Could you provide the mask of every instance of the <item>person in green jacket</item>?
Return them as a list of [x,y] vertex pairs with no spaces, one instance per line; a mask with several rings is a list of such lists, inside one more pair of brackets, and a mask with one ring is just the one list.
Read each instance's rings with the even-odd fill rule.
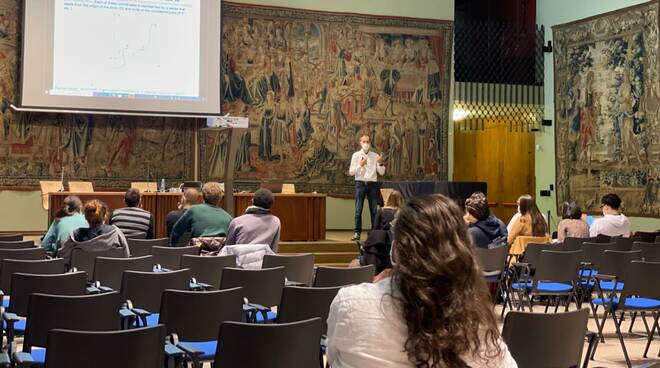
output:
[[204,185],[202,189],[202,195],[204,200],[204,204],[196,205],[190,207],[181,218],[177,221],[172,230],[171,237],[171,244],[178,244],[179,238],[187,232],[191,232],[191,238],[206,237],[226,237],[228,227],[232,217],[223,209],[219,205],[222,200],[224,193],[219,183],[209,182]]
[[80,228],[88,228],[89,226],[84,216],[81,212],[82,204],[81,200],[76,196],[69,196],[64,199],[64,207],[56,213],[56,217],[42,241],[42,247],[48,252],[56,252],[63,242],[67,240],[74,231]]

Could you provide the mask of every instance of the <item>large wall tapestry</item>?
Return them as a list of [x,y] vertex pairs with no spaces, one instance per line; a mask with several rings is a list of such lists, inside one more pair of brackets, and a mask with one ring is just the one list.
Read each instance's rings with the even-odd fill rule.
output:
[[[248,187],[262,180],[282,180],[296,183],[298,190],[343,194],[352,193],[352,178],[347,175],[351,154],[358,149],[358,136],[370,133],[375,150],[383,153],[387,163],[387,180],[445,179],[447,174],[447,131],[452,35],[452,22],[403,19],[371,16],[323,13],[279,8],[265,8],[225,3],[223,17],[223,112],[238,116],[249,116],[251,128],[241,136],[234,170],[238,188]],[[209,131],[202,138],[201,171],[206,178],[219,179],[223,177],[228,144],[226,134]]]
[[16,88],[18,81],[17,62],[19,13],[16,0],[0,0],[0,95],[2,99],[0,106],[0,186],[37,186],[39,180],[59,178],[63,167],[67,179],[92,180],[97,187],[110,188],[123,188],[128,186],[130,181],[159,180],[162,176],[176,182],[192,177],[192,135],[194,120],[186,119],[60,114],[38,114],[12,113],[9,105],[16,101]]
[[600,196],[608,192],[616,192],[623,198],[626,214],[659,217],[660,213],[660,106],[658,64],[658,2],[652,2],[553,28],[555,47],[555,90],[557,175],[558,201],[575,200],[592,212],[598,212]]

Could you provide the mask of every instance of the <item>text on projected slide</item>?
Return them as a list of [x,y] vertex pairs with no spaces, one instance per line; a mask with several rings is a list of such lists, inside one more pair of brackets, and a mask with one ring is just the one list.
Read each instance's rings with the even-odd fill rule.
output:
[[148,2],[137,0],[55,0],[54,24],[53,83],[49,93],[55,95],[184,100],[200,100],[200,0],[152,0]]

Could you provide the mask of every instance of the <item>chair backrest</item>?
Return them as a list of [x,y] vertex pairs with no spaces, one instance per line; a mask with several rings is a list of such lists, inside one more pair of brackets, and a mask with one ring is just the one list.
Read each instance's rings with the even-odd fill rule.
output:
[[660,242],[651,243],[645,242],[639,242],[637,241],[633,243],[632,250],[642,250],[642,255],[644,260],[650,262],[660,262]]
[[0,249],[0,260],[6,259],[21,260],[42,260],[47,258],[45,250],[46,249],[34,247],[29,248],[21,249]]
[[185,255],[181,256],[181,267],[190,269],[192,278],[193,276],[197,281],[211,285],[215,289],[219,289],[221,283],[223,270],[228,267],[236,267],[236,255],[218,256],[209,256],[189,255]]
[[511,245],[504,245],[488,249],[477,247],[475,249],[476,256],[481,267],[484,272],[490,272],[503,271],[506,262],[507,256]]
[[139,257],[152,254],[151,248],[154,246],[160,246],[165,247],[169,246],[169,238],[162,238],[160,239],[127,239],[127,240],[131,254],[131,257]]
[[124,271],[139,271],[148,272],[153,270],[154,263],[151,255],[146,256],[130,258],[119,258],[97,257],[95,261],[93,280],[98,282],[103,286],[109,287],[115,290],[119,291],[121,287],[122,276]]
[[190,274],[190,270],[186,269],[182,269],[177,271],[163,272],[124,271],[122,279],[121,293],[123,300],[131,300],[134,307],[145,309],[152,313],[156,313],[160,310],[162,292],[167,289],[180,290],[189,290]]
[[623,280],[625,277],[625,271],[629,264],[634,260],[641,260],[643,256],[643,252],[641,250],[623,251],[606,250],[602,256],[601,263],[598,269],[599,274],[606,275],[617,276],[618,280]]
[[327,330],[327,320],[330,306],[341,287],[304,287],[286,286],[283,291],[281,304],[278,308],[277,323],[285,323],[305,320],[317,317],[321,319],[322,323],[321,333],[325,334]]
[[280,304],[283,289],[285,281],[284,271],[284,267],[275,267],[277,268],[263,269],[259,270],[231,268],[224,268],[221,283],[221,289],[226,289],[238,287],[243,287],[243,296],[247,298],[250,303],[254,303],[269,307],[276,306]]
[[363,283],[369,283],[373,281],[375,269],[373,265],[369,265],[361,267],[317,267],[314,282],[314,287],[325,287],[344,286]]
[[34,248],[35,246],[34,241],[32,240],[22,240],[18,241],[0,241],[0,249],[27,249]]
[[309,254],[289,255],[265,255],[263,261],[262,268],[271,268],[281,266],[285,267],[285,276],[287,280],[302,283],[308,286],[312,285],[314,274],[314,266],[315,258],[314,254],[308,253]]
[[108,331],[117,330],[120,323],[117,311],[121,306],[121,299],[118,291],[94,295],[69,296],[42,294],[32,294],[29,298],[26,326],[23,345],[23,351],[30,352],[32,346],[47,347],[48,332],[53,329],[71,329],[87,331]]
[[[226,322],[221,325],[218,341],[220,341],[216,352],[214,366],[226,368],[260,367],[279,368],[306,368],[319,366],[319,337],[321,333],[321,322],[319,318],[284,324],[250,324],[234,322]],[[253,350],[258,346],[258,354]]]
[[540,243],[531,243],[528,244],[523,257],[523,262],[528,263],[533,267],[536,267],[540,260],[540,256],[542,251],[547,250],[558,250],[561,248],[556,245],[552,244]]
[[562,251],[571,251],[580,250],[582,244],[586,239],[587,238],[566,237],[560,247],[561,252]]
[[233,288],[231,289],[201,292],[197,291],[187,291],[165,290],[162,295],[159,322],[167,327],[167,334],[176,333],[181,341],[194,342],[216,340],[220,325],[226,321],[240,322],[242,318],[243,292],[241,288]]
[[161,325],[157,326],[120,331],[98,332],[76,331],[57,329],[51,331],[48,336],[48,345],[46,355],[46,367],[86,368],[90,367],[99,368],[113,368],[117,367],[128,368],[159,367],[163,365],[164,359],[164,349],[165,327]]
[[181,268],[181,256],[186,255],[200,255],[200,247],[195,246],[177,247],[168,247],[154,246],[152,249],[153,260],[155,264],[160,264],[164,268],[171,270],[177,270]]
[[660,235],[658,235],[655,239],[654,243],[655,242],[656,243],[660,243]]
[[0,235],[0,242],[15,241],[22,241],[23,239],[23,235],[21,234],[2,234],[4,235]]
[[529,244],[544,244],[549,243],[549,238],[544,236],[543,237],[529,236],[517,236],[511,246],[511,254],[521,254],[525,253],[527,248]]
[[639,241],[651,243],[652,242],[656,242],[656,237],[660,237],[660,231],[650,232],[638,231],[634,233],[634,238]]
[[660,275],[660,262],[631,261],[625,271],[625,286],[621,294],[621,298],[625,298],[630,295],[656,299],[660,299]]
[[633,238],[623,237],[616,237],[611,240],[616,244],[616,246],[615,250],[620,251],[630,251],[632,247],[634,240]]
[[532,367],[537,368],[576,367],[580,366],[589,313],[588,308],[564,313],[548,314],[510,311],[505,318],[502,336],[507,345],[510,352],[520,368]]
[[603,256],[605,250],[617,250],[616,243],[583,243],[581,250],[582,250],[582,261],[591,263],[597,270],[602,262]]
[[113,248],[101,251],[87,251],[83,249],[77,248],[72,250],[71,261],[71,268],[75,268],[79,271],[83,271],[87,272],[88,281],[93,281],[95,261],[96,257],[117,258],[125,258],[125,252],[124,248]]
[[55,295],[85,295],[87,278],[85,272],[71,272],[69,273],[45,275],[18,273],[13,273],[11,281],[11,296],[8,311],[16,314],[20,316],[26,316],[28,307],[29,295],[36,293],[41,293]]
[[3,292],[8,295],[11,294],[11,282],[13,273],[38,274],[61,274],[65,272],[65,264],[64,259],[60,259],[42,260],[25,260],[3,259],[0,274],[0,287]]
[[612,241],[612,237],[606,235],[600,234],[596,236],[595,242],[598,243],[611,243]]
[[539,281],[547,281],[570,284],[576,281],[579,273],[582,251],[572,251],[568,252],[545,250],[541,253],[536,269],[533,285],[533,290],[535,290]]

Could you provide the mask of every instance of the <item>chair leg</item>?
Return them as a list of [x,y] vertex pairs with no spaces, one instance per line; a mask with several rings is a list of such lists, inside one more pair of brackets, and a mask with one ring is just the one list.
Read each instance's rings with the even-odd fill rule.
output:
[[[548,311],[551,299],[550,295],[549,297],[548,295],[546,302],[544,313],[547,313]],[[556,297],[555,298],[556,300]]]
[[626,311],[622,311],[621,316],[621,318],[617,321],[616,311],[615,313],[613,310],[612,314],[612,318],[613,318],[617,336],[619,339],[624,355],[626,361],[627,367],[632,368],[631,362],[627,351],[622,333],[620,327],[623,320],[623,317]]
[[631,321],[628,332],[631,333],[632,333],[633,327],[636,319],[637,313],[638,312],[633,312],[632,314]]
[[595,353],[596,348],[598,344],[598,337],[597,333],[588,332],[587,334],[588,340],[588,347],[582,367],[583,368],[587,368],[589,363],[590,358],[592,360]]
[[[654,312],[652,313],[653,321],[654,319],[653,325],[647,339],[647,343],[644,352],[643,357],[647,359],[648,351],[649,350],[652,340],[654,339],[655,331],[658,330],[659,335],[660,333],[660,327],[658,323],[659,317],[660,317],[660,313]],[[660,350],[659,352],[659,357],[660,355]]]

